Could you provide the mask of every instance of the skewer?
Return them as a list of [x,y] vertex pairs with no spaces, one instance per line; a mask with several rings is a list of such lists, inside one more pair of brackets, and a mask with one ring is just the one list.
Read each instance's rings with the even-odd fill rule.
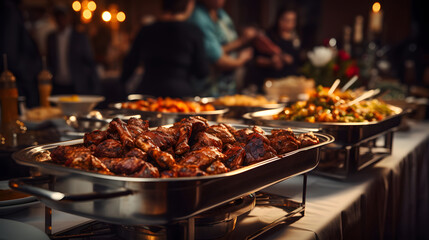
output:
[[352,85],[356,82],[357,79],[358,81],[358,76],[357,75],[353,76],[342,88],[341,91],[343,92],[345,91]]
[[367,91],[360,96],[355,99],[347,104],[349,106],[351,106],[359,102],[369,98],[373,97],[378,94],[380,93],[380,89],[375,89]]
[[336,79],[334,83],[332,85],[329,91],[328,92],[329,95],[333,94],[333,93],[340,83],[341,82],[340,79]]

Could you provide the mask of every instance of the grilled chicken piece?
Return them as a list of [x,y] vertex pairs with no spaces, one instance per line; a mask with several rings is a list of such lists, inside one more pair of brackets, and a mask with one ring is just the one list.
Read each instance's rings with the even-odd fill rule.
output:
[[103,157],[114,158],[121,157],[123,153],[123,148],[122,143],[118,141],[113,139],[106,139],[106,140],[100,143],[96,148],[94,154],[97,157]]
[[87,148],[82,145],[77,145],[75,146],[59,146],[54,149],[50,152],[50,154],[52,161],[56,163],[63,164],[70,163],[75,158],[82,158],[86,159],[90,154],[91,156],[91,150]]
[[249,165],[266,159],[271,158],[276,156],[276,151],[270,146],[270,142],[267,137],[259,133],[253,133],[248,137],[248,141],[245,147],[246,154],[245,161],[246,164]]
[[142,150],[137,148],[133,148],[127,152],[124,156],[127,157],[136,157],[145,161],[147,160],[147,153],[142,151]]
[[247,142],[248,137],[253,133],[253,131],[247,128],[239,130],[238,130],[233,133],[235,138],[238,142],[246,144]]
[[134,142],[133,139],[124,122],[118,118],[115,118],[110,122],[109,127],[110,131],[116,132],[118,134],[121,141],[124,146],[132,147],[134,146]]
[[225,160],[222,162],[226,165],[225,166],[233,170],[236,169],[240,168],[243,164],[246,153],[244,148],[238,144],[234,145],[230,145],[230,146],[224,153],[226,156]]
[[145,120],[134,118],[130,118],[127,123],[127,128],[132,138],[135,138],[142,133],[148,130],[149,125],[147,120]]
[[236,140],[234,136],[228,129],[225,124],[217,124],[219,125],[214,125],[207,128],[206,132],[215,136],[221,140],[224,145],[227,144],[232,144],[236,142]]
[[143,165],[144,161],[141,159],[134,157],[126,157],[124,158],[100,158],[100,161],[112,172],[116,174],[120,174],[129,175],[135,173],[141,169]]
[[178,177],[178,173],[177,171],[169,170],[165,170],[161,172],[161,176],[159,177],[164,178],[171,178]]
[[149,150],[148,153],[156,162],[160,167],[165,169],[172,168],[177,164],[173,156],[169,153],[161,151],[155,148],[153,148]]
[[295,136],[295,135],[291,129],[273,129],[271,132],[271,136],[269,136],[270,144],[275,150],[276,150],[277,154],[283,154],[298,149],[300,146],[300,142]]
[[173,171],[176,172],[178,177],[188,177],[203,176],[207,176],[208,174],[200,169],[198,166],[192,165],[185,166],[181,166],[177,165]]
[[180,162],[181,165],[194,165],[199,167],[202,169],[206,168],[215,161],[218,160],[222,161],[225,157],[226,156],[215,147],[211,146],[207,147],[203,147],[195,151],[190,152],[184,155],[183,159]]
[[178,139],[175,148],[175,153],[178,155],[182,155],[190,150],[189,142],[189,138],[190,140],[192,134],[195,135],[200,131],[204,131],[209,126],[207,120],[201,117],[197,116],[195,117],[191,117],[182,119],[181,121],[174,124],[173,127],[174,128],[178,130]]
[[93,145],[97,145],[106,139],[107,139],[107,132],[105,131],[96,130],[88,133],[86,133],[84,135],[84,145],[88,147],[88,146]]
[[305,147],[318,144],[319,143],[319,139],[315,136],[313,132],[307,132],[309,133],[304,133],[299,135],[298,140],[299,140],[301,144],[300,147]]
[[92,155],[84,153],[83,155],[81,152],[80,156],[77,156],[67,163],[66,166],[80,169],[90,171],[94,171],[103,174],[112,174],[112,172],[107,168],[105,164],[100,161],[99,159]]
[[214,161],[210,166],[206,168],[205,172],[210,175],[225,173],[229,171],[229,170],[223,163],[219,161]]
[[195,137],[195,143],[192,147],[191,150],[193,151],[203,148],[201,147],[212,146],[218,148],[219,151],[222,151],[222,145],[223,145],[221,140],[215,136],[206,132],[199,132]]
[[161,150],[165,150],[168,149],[174,145],[175,143],[174,137],[163,132],[157,131],[146,131],[136,137],[135,142],[136,146],[137,146],[146,152],[151,148],[153,147],[157,147]]
[[143,165],[141,169],[136,173],[132,176],[138,177],[151,178],[159,178],[160,176],[160,174],[158,168],[154,167],[151,163],[143,161]]

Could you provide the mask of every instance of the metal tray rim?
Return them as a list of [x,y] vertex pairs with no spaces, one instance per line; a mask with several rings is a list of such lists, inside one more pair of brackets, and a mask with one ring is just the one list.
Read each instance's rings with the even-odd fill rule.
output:
[[278,113],[285,108],[280,108],[247,113],[243,115],[243,118],[249,120],[257,120],[265,122],[268,121],[271,123],[279,123],[275,126],[287,126],[287,125],[313,128],[335,126],[335,127],[354,126],[358,127],[362,126],[375,125],[399,116],[406,114],[406,112],[402,108],[391,105],[387,105],[396,113],[380,121],[368,122],[351,122],[347,123],[341,122],[319,122],[313,123],[301,121],[276,120],[272,119],[271,120],[267,119],[263,119],[262,117],[271,116]]
[[[332,135],[324,133],[313,133],[322,141],[318,144],[298,149],[294,151],[290,152],[247,166],[238,169],[227,173],[206,176],[171,178],[144,178],[102,174],[63,166],[53,163],[39,162],[27,159],[29,154],[33,155],[52,148],[63,145],[63,146],[83,143],[83,139],[79,139],[36,146],[29,147],[13,153],[12,157],[16,162],[20,164],[34,167],[60,171],[71,174],[82,175],[99,179],[114,180],[132,182],[174,182],[197,181],[202,181],[213,180],[232,176],[240,174],[244,172],[249,171],[263,165],[265,165],[275,161],[278,161],[303,151],[321,147],[335,141],[334,137]],[[263,129],[274,129],[269,127],[263,127]],[[308,169],[310,172],[312,169]]]

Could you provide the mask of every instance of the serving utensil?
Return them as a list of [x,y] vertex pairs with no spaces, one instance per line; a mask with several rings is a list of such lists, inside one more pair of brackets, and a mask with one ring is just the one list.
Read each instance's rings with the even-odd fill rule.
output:
[[346,91],[346,90],[358,80],[358,76],[356,75],[352,77],[341,89],[342,92]]
[[374,89],[367,91],[362,94],[362,95],[351,101],[345,104],[348,106],[351,106],[357,103],[362,101],[373,97],[380,93],[380,89]]
[[328,90],[328,95],[329,95],[333,94],[336,89],[340,83],[341,81],[340,79],[336,79],[332,85],[329,91]]

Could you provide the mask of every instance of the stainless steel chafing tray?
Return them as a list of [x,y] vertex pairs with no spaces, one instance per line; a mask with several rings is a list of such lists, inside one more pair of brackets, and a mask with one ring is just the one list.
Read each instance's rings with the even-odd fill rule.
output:
[[243,116],[246,120],[250,120],[254,123],[260,125],[285,128],[285,127],[300,128],[318,130],[334,135],[336,143],[345,144],[352,144],[357,143],[365,139],[386,131],[400,125],[403,116],[407,113],[400,108],[390,105],[389,107],[393,110],[395,114],[386,118],[381,121],[373,122],[353,122],[349,123],[337,122],[320,122],[312,123],[300,121],[274,120],[273,116],[281,112],[284,108],[247,113]]
[[223,115],[229,111],[229,109],[225,107],[216,107],[216,110],[212,111],[204,111],[196,113],[184,113],[176,112],[178,113],[162,112],[145,111],[130,109],[122,109],[122,103],[114,103],[109,105],[109,108],[114,109],[117,114],[134,115],[140,115],[142,119],[148,120],[150,126],[160,126],[165,125],[172,124],[181,120],[181,119],[193,116],[200,116],[205,118],[210,121],[214,121],[218,122],[222,120]]
[[[46,151],[61,145],[72,145],[82,143],[82,139],[27,148],[13,154],[15,161],[20,164],[36,167],[44,174],[40,177],[10,180],[10,186],[14,189],[35,195],[46,205],[55,209],[106,222],[131,225],[144,224],[163,224],[188,218],[242,196],[255,192],[278,182],[309,171],[316,167],[319,161],[319,152],[321,147],[334,141],[333,137],[327,134],[314,133],[320,140],[319,144],[301,149],[223,174],[197,177],[163,179],[159,178],[141,178],[106,175],[81,170],[58,165],[48,161],[38,161],[37,156]],[[262,127],[268,133],[272,128]],[[248,127],[235,125],[237,129]],[[303,132],[296,130],[296,135]]]
[[324,146],[321,151],[320,163],[314,173],[338,179],[345,179],[349,176],[365,168],[391,154],[393,137],[393,133],[397,127],[401,124],[403,117],[408,113],[400,108],[391,105],[389,106],[395,113],[395,114],[377,122],[338,123],[322,122],[318,123],[314,123],[280,120],[274,120],[273,116],[281,112],[284,108],[248,113],[243,116],[246,120],[256,124],[277,127],[284,127],[304,128],[308,130],[324,132],[330,134],[335,137],[335,142]]

